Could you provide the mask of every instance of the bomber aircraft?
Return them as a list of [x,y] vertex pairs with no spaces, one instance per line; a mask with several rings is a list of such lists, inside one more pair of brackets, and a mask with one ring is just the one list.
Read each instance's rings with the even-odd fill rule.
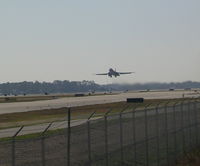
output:
[[108,73],[104,73],[96,74],[97,75],[108,75],[109,77],[113,77],[111,76],[117,77],[123,74],[131,74],[135,72],[116,72],[118,71],[111,69],[113,68],[110,68]]

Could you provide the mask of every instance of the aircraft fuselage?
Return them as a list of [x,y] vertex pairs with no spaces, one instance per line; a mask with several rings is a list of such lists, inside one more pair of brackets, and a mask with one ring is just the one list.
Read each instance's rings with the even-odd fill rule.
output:
[[109,77],[115,76],[114,77],[120,76],[120,74],[112,69],[113,68],[110,68],[108,74]]

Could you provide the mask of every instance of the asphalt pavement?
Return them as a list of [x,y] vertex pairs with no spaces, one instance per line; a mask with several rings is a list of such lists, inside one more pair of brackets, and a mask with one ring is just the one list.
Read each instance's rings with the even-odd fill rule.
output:
[[25,102],[5,103],[1,103],[0,106],[0,114],[10,113],[23,112],[31,111],[35,110],[39,110],[55,108],[70,107],[99,104],[110,103],[115,102],[126,101],[127,98],[134,98],[155,99],[168,99],[179,98],[183,97],[183,93],[185,98],[186,97],[196,97],[200,95],[198,94],[193,93],[190,91],[159,91],[155,92],[149,91],[151,92],[134,92],[122,93],[110,95],[91,96],[79,97],[68,97],[56,99],[41,101]]

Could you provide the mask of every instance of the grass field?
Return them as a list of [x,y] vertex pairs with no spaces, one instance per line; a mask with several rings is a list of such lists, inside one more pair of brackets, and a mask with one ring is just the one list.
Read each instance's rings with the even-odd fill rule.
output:
[[20,102],[28,102],[35,101],[46,100],[50,100],[58,98],[67,97],[72,97],[72,95],[55,95],[57,96],[49,95],[41,96],[43,95],[39,96],[10,96],[0,97],[0,103],[5,103]]
[[186,154],[182,158],[177,161],[177,165],[174,166],[200,166],[200,148],[198,148],[194,150],[193,151]]

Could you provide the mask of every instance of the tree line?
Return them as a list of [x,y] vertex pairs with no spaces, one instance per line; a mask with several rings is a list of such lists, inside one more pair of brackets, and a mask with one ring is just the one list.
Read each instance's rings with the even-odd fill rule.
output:
[[151,90],[168,89],[185,89],[200,88],[200,82],[186,81],[185,82],[181,82],[173,83],[175,82],[167,83],[156,83],[158,82],[152,83],[143,83],[127,84],[113,84],[107,85],[107,89],[109,87],[113,89],[120,90]]
[[39,81],[31,82],[27,82],[27,81],[15,83],[8,83],[10,82],[0,84],[0,94],[3,95],[18,95],[25,94],[23,95],[30,94],[40,94],[59,93],[64,93],[83,92],[102,91],[106,90],[101,86],[97,84],[93,81],[70,81],[66,80],[62,81],[58,80],[56,80],[52,82],[37,82]]
[[58,80],[56,80],[52,82],[37,82],[39,81],[31,82],[26,82],[28,81],[13,83],[8,82],[6,83],[1,83],[0,86],[0,94],[3,95],[7,95],[32,94],[36,94],[63,93],[71,93],[84,92],[88,92],[101,91],[99,92],[108,91],[113,91],[142,90],[146,90],[167,89],[181,89],[200,88],[200,82],[195,82],[189,81],[177,83],[146,83],[140,84],[142,83],[128,84],[116,84],[100,85],[96,83],[93,81],[85,81],[87,80],[79,81],[70,81],[66,80],[62,81]]

